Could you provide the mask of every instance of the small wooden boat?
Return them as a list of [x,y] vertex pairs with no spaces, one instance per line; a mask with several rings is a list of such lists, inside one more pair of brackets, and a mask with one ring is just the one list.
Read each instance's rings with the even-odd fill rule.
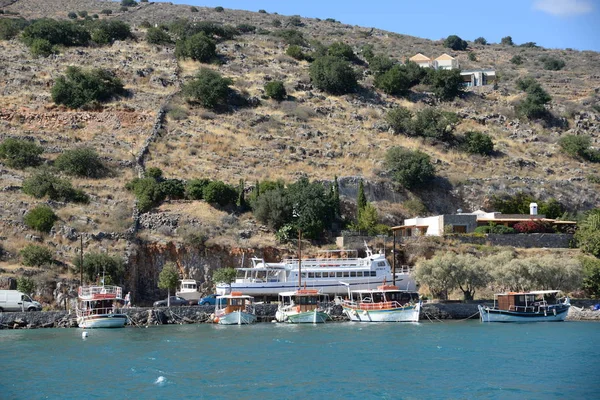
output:
[[220,324],[227,325],[235,325],[250,324],[256,322],[255,308],[253,302],[254,298],[252,296],[244,295],[240,292],[233,292],[229,295],[216,297],[215,316],[214,321]]
[[349,317],[351,321],[360,322],[418,322],[421,308],[421,304],[418,293],[409,291],[399,290],[398,286],[390,285],[381,285],[376,289],[356,290],[351,292],[349,299],[340,301],[344,312]]
[[298,289],[300,290],[279,293],[279,306],[276,315],[277,322],[300,323],[325,323],[329,318],[329,303],[328,295],[322,293],[316,289]]
[[81,328],[116,328],[123,327],[127,321],[127,315],[122,313],[121,308],[123,304],[122,291],[122,287],[114,286],[102,285],[100,286],[80,286],[78,292],[78,302],[76,311],[78,326]]
[[543,291],[520,292],[512,292],[496,294],[493,307],[478,305],[482,322],[539,322],[564,321],[568,313],[570,306],[569,298],[557,299],[554,304],[548,304],[547,297],[555,297],[559,290],[541,290]]

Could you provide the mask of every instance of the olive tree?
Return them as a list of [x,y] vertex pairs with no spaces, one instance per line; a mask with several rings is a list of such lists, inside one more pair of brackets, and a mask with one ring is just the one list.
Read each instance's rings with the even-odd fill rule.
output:
[[402,147],[392,147],[387,152],[385,158],[385,166],[389,169],[394,180],[407,189],[411,189],[420,186],[422,186],[431,181],[435,176],[435,168],[431,162],[428,155],[418,150],[413,151]]
[[229,285],[234,282],[237,274],[237,271],[233,268],[230,267],[226,268],[221,268],[216,270],[213,274],[212,278],[214,283],[223,283]]

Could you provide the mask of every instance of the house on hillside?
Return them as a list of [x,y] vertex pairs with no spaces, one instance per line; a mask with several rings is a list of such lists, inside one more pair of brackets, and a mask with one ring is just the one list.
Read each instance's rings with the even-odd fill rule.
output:
[[471,87],[482,86],[492,84],[496,81],[496,71],[493,69],[474,69],[470,70],[463,70],[460,74],[463,79],[463,85],[467,87]]
[[409,58],[409,61],[411,61],[424,68],[428,68],[433,66],[432,61],[430,58],[420,53],[419,53],[414,56]]
[[451,56],[445,53],[433,60],[433,67],[437,70],[441,69],[443,70],[447,70],[458,69],[459,65],[458,60]]

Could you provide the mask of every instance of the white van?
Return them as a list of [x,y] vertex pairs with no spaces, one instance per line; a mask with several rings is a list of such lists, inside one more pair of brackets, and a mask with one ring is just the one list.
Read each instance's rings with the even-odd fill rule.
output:
[[22,311],[39,311],[43,308],[40,303],[31,299],[29,296],[23,293],[16,290],[0,290],[0,312],[4,311],[5,312],[13,311],[17,312]]

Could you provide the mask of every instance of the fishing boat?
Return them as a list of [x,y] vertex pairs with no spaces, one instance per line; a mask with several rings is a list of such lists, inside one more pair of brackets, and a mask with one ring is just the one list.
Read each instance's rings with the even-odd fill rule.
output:
[[322,293],[316,289],[301,289],[294,291],[279,293],[279,304],[275,319],[279,322],[298,323],[325,323],[329,318],[329,300],[328,295]]
[[216,298],[215,315],[214,321],[223,325],[235,325],[250,324],[256,322],[257,319],[253,302],[254,298],[248,295],[244,295],[240,292],[232,292],[230,295],[220,296]]
[[400,267],[393,271],[383,253],[374,254],[367,246],[365,257],[357,257],[357,252],[350,250],[339,250],[325,251],[315,258],[299,258],[286,259],[277,263],[266,262],[261,258],[252,258],[252,267],[246,268],[237,268],[238,275],[232,284],[217,283],[215,292],[219,295],[224,295],[234,291],[239,291],[252,296],[277,297],[280,292],[293,291],[300,287],[297,283],[300,279],[304,281],[305,286],[329,295],[343,295],[347,289],[340,281],[346,282],[351,288],[356,290],[374,288],[394,279],[403,290],[416,291],[416,284],[410,273],[412,268],[405,266]]
[[419,294],[416,292],[401,290],[396,286],[383,284],[375,289],[357,290],[351,291],[348,299],[337,301],[342,304],[343,311],[352,321],[359,322],[418,322],[422,303],[419,299]]
[[201,294],[198,290],[198,288],[196,280],[190,279],[181,279],[179,289],[180,290],[176,291],[176,295],[185,299],[192,304],[197,304],[199,299],[201,298]]
[[[482,322],[527,322],[564,321],[568,313],[570,306],[570,302],[568,297],[556,299],[559,290],[540,290],[542,291],[519,292],[512,292],[496,294],[494,297],[494,303],[493,307],[478,305]],[[556,300],[553,304],[548,304],[547,297],[555,298]]]
[[121,308],[123,304],[122,292],[122,288],[117,286],[103,285],[96,286],[91,285],[89,286],[80,286],[78,290],[78,302],[76,311],[78,327],[83,328],[116,328],[123,327],[127,321],[127,315],[122,313]]

